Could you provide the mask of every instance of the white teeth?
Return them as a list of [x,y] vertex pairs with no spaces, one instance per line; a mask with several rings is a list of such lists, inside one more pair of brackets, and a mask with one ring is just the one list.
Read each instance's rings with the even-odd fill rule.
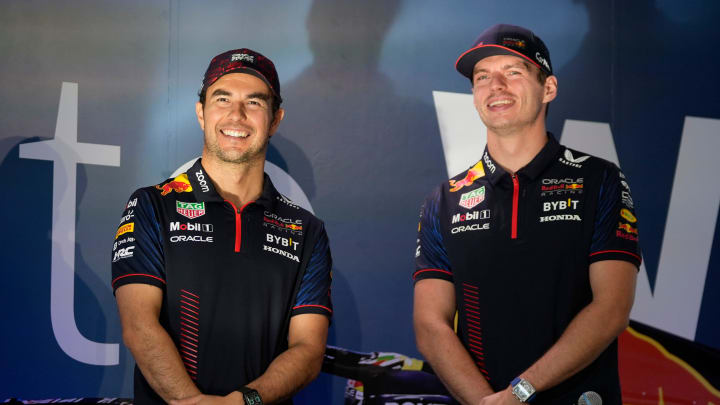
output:
[[232,137],[246,138],[249,134],[247,132],[236,130],[228,129],[224,129],[223,131],[222,129],[223,134]]
[[490,106],[491,107],[492,107],[500,105],[510,104],[513,102],[510,100],[496,100],[498,101],[494,101],[488,105]]

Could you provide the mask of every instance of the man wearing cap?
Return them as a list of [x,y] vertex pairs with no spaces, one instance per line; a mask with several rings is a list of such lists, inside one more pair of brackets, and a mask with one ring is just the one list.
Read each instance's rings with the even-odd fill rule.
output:
[[[476,165],[439,186],[423,201],[416,254],[414,321],[418,347],[453,395],[463,404],[508,404],[527,402],[542,404],[570,404],[589,391],[597,392],[605,405],[622,403],[617,366],[617,337],[626,327],[634,296],[636,274],[641,258],[637,242],[638,228],[628,182],[619,168],[610,162],[561,146],[545,128],[546,105],[556,97],[558,86],[545,44],[529,30],[511,25],[496,25],[483,32],[472,48],[460,56],[455,68],[471,81],[474,105],[487,129],[487,145]],[[453,324],[457,310],[456,331]]]
[[206,71],[196,107],[197,118],[204,133],[203,155],[187,172],[154,186],[138,189],[128,200],[113,246],[112,281],[123,329],[123,339],[136,361],[134,385],[135,403],[232,403],[237,404],[292,403],[289,397],[319,374],[332,307],[330,300],[331,259],[324,223],[279,193],[263,170],[268,143],[283,118],[278,77],[272,61],[250,49],[237,49],[215,56]]

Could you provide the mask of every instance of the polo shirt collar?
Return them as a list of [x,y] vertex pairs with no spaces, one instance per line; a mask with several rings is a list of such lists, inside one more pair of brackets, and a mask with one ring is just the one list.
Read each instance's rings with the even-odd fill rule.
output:
[[562,147],[551,133],[547,132],[547,142],[538,154],[525,166],[518,171],[518,175],[523,175],[531,180],[534,180],[542,174],[545,170],[548,167],[555,161]]
[[[202,202],[218,202],[222,203],[226,200],[218,193],[206,170],[203,168],[200,157],[186,173],[189,181],[192,187],[192,191],[197,201]],[[264,172],[263,185],[263,190],[259,198],[253,202],[262,206],[271,210],[280,198],[280,193],[277,191],[268,175]]]
[[[562,147],[551,133],[547,132],[547,142],[534,158],[525,166],[516,173],[532,180],[536,179],[556,158]],[[493,159],[489,153],[486,145],[481,161],[485,172],[490,182],[494,185],[500,181],[507,172]]]
[[488,179],[491,184],[496,185],[504,176],[507,172],[490,156],[487,145],[486,146],[481,159],[483,167]]
[[260,205],[267,209],[271,209],[272,210],[281,198],[281,194],[277,191],[269,176],[264,172],[263,191],[261,195],[255,202],[255,203]]

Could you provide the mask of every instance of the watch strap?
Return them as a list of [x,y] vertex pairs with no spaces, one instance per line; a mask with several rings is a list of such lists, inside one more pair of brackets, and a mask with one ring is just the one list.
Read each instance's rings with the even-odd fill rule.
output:
[[256,390],[246,386],[244,386],[237,390],[242,393],[245,405],[263,405],[262,399],[259,394]]

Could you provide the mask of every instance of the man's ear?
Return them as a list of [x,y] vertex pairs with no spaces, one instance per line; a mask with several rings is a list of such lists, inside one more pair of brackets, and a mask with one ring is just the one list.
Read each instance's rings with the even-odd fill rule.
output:
[[557,78],[553,75],[547,77],[544,86],[544,92],[543,103],[548,103],[556,98],[558,89],[558,83]]
[[198,101],[195,107],[196,111],[196,115],[201,128],[204,132],[204,117],[203,104]]
[[283,120],[284,116],[284,109],[280,108],[275,112],[273,120],[269,129],[269,136],[272,136],[276,132],[281,121]]

